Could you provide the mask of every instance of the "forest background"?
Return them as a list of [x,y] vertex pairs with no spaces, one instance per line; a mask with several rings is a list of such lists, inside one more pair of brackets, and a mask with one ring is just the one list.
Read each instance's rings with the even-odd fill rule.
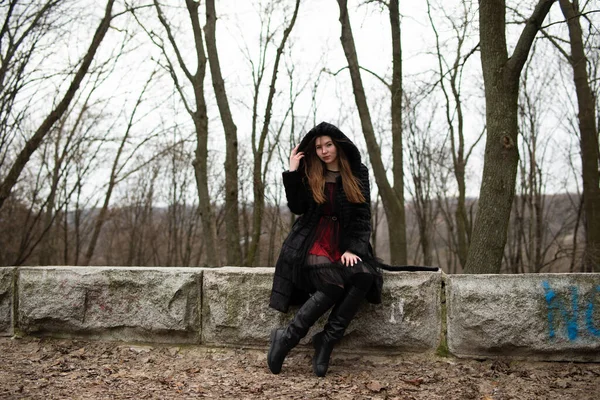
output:
[[535,1],[469,0],[402,2],[395,0],[250,0],[244,1],[4,0],[0,6],[0,265],[274,266],[280,246],[294,219],[287,208],[280,173],[287,169],[289,153],[307,131],[321,121],[332,122],[356,142],[372,175],[372,241],[377,256],[390,263],[437,265],[449,273],[600,272],[600,209],[598,123],[600,60],[599,5],[597,1],[541,0]]

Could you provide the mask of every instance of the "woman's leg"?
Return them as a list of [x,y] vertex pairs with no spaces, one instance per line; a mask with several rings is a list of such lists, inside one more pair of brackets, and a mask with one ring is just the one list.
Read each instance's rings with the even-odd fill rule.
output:
[[293,319],[287,327],[282,329],[274,329],[271,333],[271,343],[267,358],[269,368],[273,374],[279,374],[285,358],[291,349],[295,347],[299,342],[308,332],[310,328],[326,311],[330,309],[343,294],[343,289],[338,287],[327,291],[327,293],[320,291],[315,292],[300,308],[295,315]]
[[356,314],[373,281],[372,275],[360,273],[353,276],[352,285],[340,302],[336,304],[329,316],[328,321],[323,331],[313,336],[312,340],[315,351],[313,359],[313,371],[317,376],[322,377],[327,373],[331,353],[335,345],[344,335],[345,331]]

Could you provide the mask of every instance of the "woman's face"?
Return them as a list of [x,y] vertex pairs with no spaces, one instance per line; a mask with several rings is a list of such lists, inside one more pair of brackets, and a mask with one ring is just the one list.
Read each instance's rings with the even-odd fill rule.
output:
[[315,146],[317,155],[324,163],[329,164],[337,162],[337,150],[330,136],[321,136],[316,138],[315,142]]

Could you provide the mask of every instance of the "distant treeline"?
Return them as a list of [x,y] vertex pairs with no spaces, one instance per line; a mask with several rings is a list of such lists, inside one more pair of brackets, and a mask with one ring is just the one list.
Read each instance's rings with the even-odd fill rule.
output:
[[[204,250],[206,246],[197,207],[179,205],[166,207],[155,207],[146,202],[111,208],[90,265],[107,266],[169,266],[192,267],[208,266]],[[543,195],[545,214],[538,220],[525,198],[515,197],[501,273],[579,272],[583,269],[581,242],[584,238],[578,218],[580,201],[579,196],[570,194]],[[0,265],[81,265],[85,258],[85,251],[89,245],[92,228],[99,214],[99,209],[72,211],[57,216],[51,228],[44,233],[44,215],[34,217],[25,204],[8,204],[0,213],[0,220],[6,228],[0,234]],[[442,202],[438,199],[431,202],[432,213],[425,222],[417,213],[413,203],[409,203],[406,210],[409,241],[409,264],[441,266],[446,273],[461,273],[451,216],[456,210],[456,198]],[[262,229],[259,266],[273,267],[283,240],[289,231],[293,217],[286,206],[267,206],[265,210],[265,225]],[[375,228],[372,239],[377,256],[389,263],[389,241],[386,234],[387,222],[382,208],[374,206],[372,215]],[[251,239],[249,223],[252,219],[250,205],[240,210],[240,225],[244,228],[241,245],[245,256]],[[218,208],[219,240],[225,239],[222,207]],[[428,236],[424,241],[419,232],[421,224],[426,224]],[[468,199],[469,208],[475,213],[476,200]],[[226,256],[221,248],[220,258],[225,265]]]

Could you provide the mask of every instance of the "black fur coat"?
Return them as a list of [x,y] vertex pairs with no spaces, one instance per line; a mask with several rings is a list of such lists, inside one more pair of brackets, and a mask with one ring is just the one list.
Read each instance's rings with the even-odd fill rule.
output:
[[[283,244],[276,266],[269,306],[282,312],[287,312],[290,305],[303,303],[308,297],[308,293],[302,292],[300,288],[294,285],[295,275],[304,264],[312,238],[320,218],[320,205],[315,202],[307,182],[303,161],[297,171],[287,171],[282,174],[289,208],[294,214],[299,215]],[[301,141],[298,151],[304,151],[312,137],[326,135],[338,140],[345,139],[340,145],[348,158],[353,174],[359,179],[363,194],[367,202],[359,204],[349,202],[345,194],[339,176],[335,199],[340,221],[340,252],[350,251],[379,271],[379,263],[374,257],[370,243],[371,229],[371,216],[369,174],[366,166],[361,163],[361,156],[355,145],[336,127],[330,124],[323,122],[311,130]],[[367,296],[367,300],[376,304],[381,302],[382,275],[378,274]]]

